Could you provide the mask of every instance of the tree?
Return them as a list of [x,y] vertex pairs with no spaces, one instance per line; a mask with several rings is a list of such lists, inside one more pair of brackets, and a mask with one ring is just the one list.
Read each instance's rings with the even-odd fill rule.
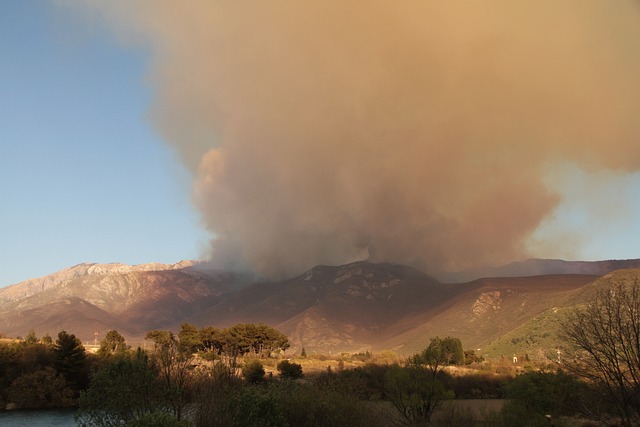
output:
[[272,352],[282,350],[286,350],[290,346],[287,337],[279,331],[274,328],[264,324],[237,324],[224,331],[223,335],[227,351],[231,353],[236,353],[243,355],[251,352],[257,355],[264,355],[269,358]]
[[78,400],[79,409],[75,419],[80,425],[103,426],[121,425],[130,422],[141,419],[165,406],[164,397],[160,385],[147,355],[139,349],[136,354],[131,356],[118,356],[93,374],[89,388],[81,394]]
[[49,346],[53,345],[53,341],[51,337],[47,332],[41,339],[41,343],[47,346]]
[[154,344],[153,360],[157,367],[165,391],[167,395],[174,415],[178,420],[182,419],[183,410],[187,404],[187,395],[192,381],[191,366],[193,355],[187,352],[181,350],[179,343],[172,332],[164,330],[154,330],[148,332],[145,338],[153,340]]
[[418,364],[423,364],[431,366],[436,371],[441,367],[453,364],[458,365],[463,365],[465,361],[464,357],[464,353],[461,341],[459,338],[449,337],[441,338],[437,337],[432,339],[429,345],[421,354],[414,356],[414,362]]
[[[637,276],[628,284],[622,281],[615,282],[607,289],[598,289],[593,298],[585,306],[574,309],[561,324],[562,329],[561,337],[574,346],[563,358],[563,363],[568,370],[592,384],[606,401],[611,405],[612,410],[628,425],[640,425],[640,287]],[[599,419],[598,414],[585,407],[588,415]]]
[[212,326],[204,327],[199,331],[200,338],[204,351],[208,352],[212,352],[216,354],[220,354],[223,349],[222,337],[222,333],[219,329]]
[[418,365],[403,367],[392,365],[385,375],[385,398],[389,400],[401,417],[401,422],[408,425],[420,425],[429,423],[434,412],[444,400],[453,398],[453,392],[447,390],[442,383],[435,378],[431,369]]
[[203,348],[203,342],[197,327],[194,325],[186,322],[181,325],[181,329],[178,333],[179,344],[181,351],[187,352],[191,354],[196,353]]
[[30,330],[25,338],[25,343],[29,344],[33,344],[39,341],[36,335],[34,329]]
[[69,334],[64,330],[59,333],[53,350],[54,356],[54,367],[60,374],[64,376],[70,386],[77,390],[86,388],[88,384],[88,367],[86,357],[85,350],[80,340],[73,334]]
[[443,383],[438,378],[438,373],[445,366],[452,364],[464,364],[464,353],[460,339],[451,337],[441,338],[437,337],[431,339],[429,346],[420,353],[413,356],[406,367],[392,366],[385,376],[386,392],[387,397],[400,414],[404,422],[408,424],[425,423],[430,422],[432,414],[441,404],[444,400],[453,398],[453,392],[446,389]]
[[129,349],[129,346],[126,345],[125,338],[116,330],[110,330],[106,335],[104,339],[100,343],[100,347],[98,351],[98,355],[106,355],[110,354],[121,353]]

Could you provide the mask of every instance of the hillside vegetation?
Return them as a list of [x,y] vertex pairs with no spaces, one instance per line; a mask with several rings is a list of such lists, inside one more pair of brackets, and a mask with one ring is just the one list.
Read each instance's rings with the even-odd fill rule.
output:
[[[246,275],[209,269],[188,263],[169,266],[157,265],[136,266],[85,264],[42,278],[0,289],[0,334],[9,337],[25,336],[29,331],[53,335],[62,330],[74,330],[83,343],[92,343],[109,330],[117,329],[131,342],[143,342],[145,332],[152,329],[167,329],[176,331],[185,320],[199,327],[211,325],[221,328],[238,323],[267,323],[275,326],[289,337],[292,354],[299,353],[303,347],[310,352],[335,353],[391,350],[402,356],[407,356],[419,351],[431,336],[456,336],[481,355],[492,357],[519,355],[539,358],[559,347],[555,341],[557,320],[566,309],[580,304],[597,288],[611,279],[612,275],[556,274],[522,277],[499,277],[478,279],[467,283],[443,283],[416,269],[400,265],[357,262],[342,266],[318,266],[301,275],[284,281],[252,283]],[[590,271],[621,265],[614,261],[595,263],[549,263],[556,270],[560,264],[568,270]]]

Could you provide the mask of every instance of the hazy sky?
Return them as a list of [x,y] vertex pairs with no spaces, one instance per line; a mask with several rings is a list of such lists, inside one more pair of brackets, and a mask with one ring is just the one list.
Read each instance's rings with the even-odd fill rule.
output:
[[556,9],[548,0],[527,8],[496,0],[478,10],[464,2],[379,3],[365,10],[361,2],[249,3],[249,8],[230,1],[163,1],[93,2],[97,7],[30,0],[0,3],[0,287],[83,262],[170,263],[207,255],[211,236],[222,236],[213,249],[221,265],[233,261],[272,276],[291,274],[319,263],[339,263],[362,258],[411,263],[428,268],[462,268],[484,263],[499,263],[531,256],[589,260],[640,257],[640,162],[639,157],[640,39],[638,10],[628,1],[620,13],[599,1],[570,2]]

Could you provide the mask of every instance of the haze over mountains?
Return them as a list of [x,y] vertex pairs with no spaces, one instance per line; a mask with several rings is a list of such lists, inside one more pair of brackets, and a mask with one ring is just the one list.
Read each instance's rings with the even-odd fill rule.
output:
[[[181,323],[187,321],[201,327],[209,325],[223,327],[238,323],[267,323],[281,330],[290,337],[295,351],[303,346],[309,351],[330,352],[392,349],[402,354],[410,354],[423,348],[431,337],[449,335],[460,337],[465,346],[494,354],[521,351],[535,352],[538,344],[550,345],[550,332],[531,332],[546,328],[553,332],[553,327],[545,324],[561,308],[581,303],[589,294],[586,290],[623,276],[626,281],[640,275],[640,259],[623,261],[571,262],[556,260],[531,260],[485,271],[486,277],[478,279],[479,272],[439,275],[440,280],[411,267],[396,264],[359,262],[341,266],[317,266],[298,276],[281,281],[257,282],[246,274],[210,269],[204,264],[184,261],[174,265],[152,264],[130,266],[119,264],[81,264],[47,276],[0,289],[0,333],[9,336],[24,336],[32,328],[38,336],[48,333],[52,336],[64,329],[75,334],[85,342],[101,339],[108,330],[117,329],[131,341],[142,340],[147,331],[153,329],[178,329]],[[444,283],[456,277],[468,279],[463,283]]]

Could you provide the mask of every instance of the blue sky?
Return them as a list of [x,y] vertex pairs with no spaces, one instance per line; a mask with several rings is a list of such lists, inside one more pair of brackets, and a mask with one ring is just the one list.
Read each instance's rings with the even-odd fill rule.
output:
[[[67,7],[56,7],[55,2],[31,0],[19,1],[0,1],[0,261],[0,287],[48,274],[82,262],[169,263],[202,257],[211,237],[199,223],[199,217],[190,200],[192,178],[151,125],[147,115],[154,95],[150,86],[145,83],[149,57],[144,49],[121,45],[106,27],[93,27]],[[563,199],[554,215],[545,220],[529,242],[532,256],[585,260],[638,258],[640,234],[640,174],[617,175],[606,170],[589,173],[571,166],[554,165],[560,169],[550,171],[547,185],[560,193]]]
[[0,7],[0,198],[0,287],[43,275],[83,262],[122,262],[132,264],[155,262],[173,263],[183,259],[198,258],[208,239],[189,200],[190,179],[149,124],[146,115],[152,94],[144,82],[146,59],[145,52],[119,46],[106,32],[99,29],[90,30],[81,22],[75,22],[70,12],[45,1],[3,1]]

